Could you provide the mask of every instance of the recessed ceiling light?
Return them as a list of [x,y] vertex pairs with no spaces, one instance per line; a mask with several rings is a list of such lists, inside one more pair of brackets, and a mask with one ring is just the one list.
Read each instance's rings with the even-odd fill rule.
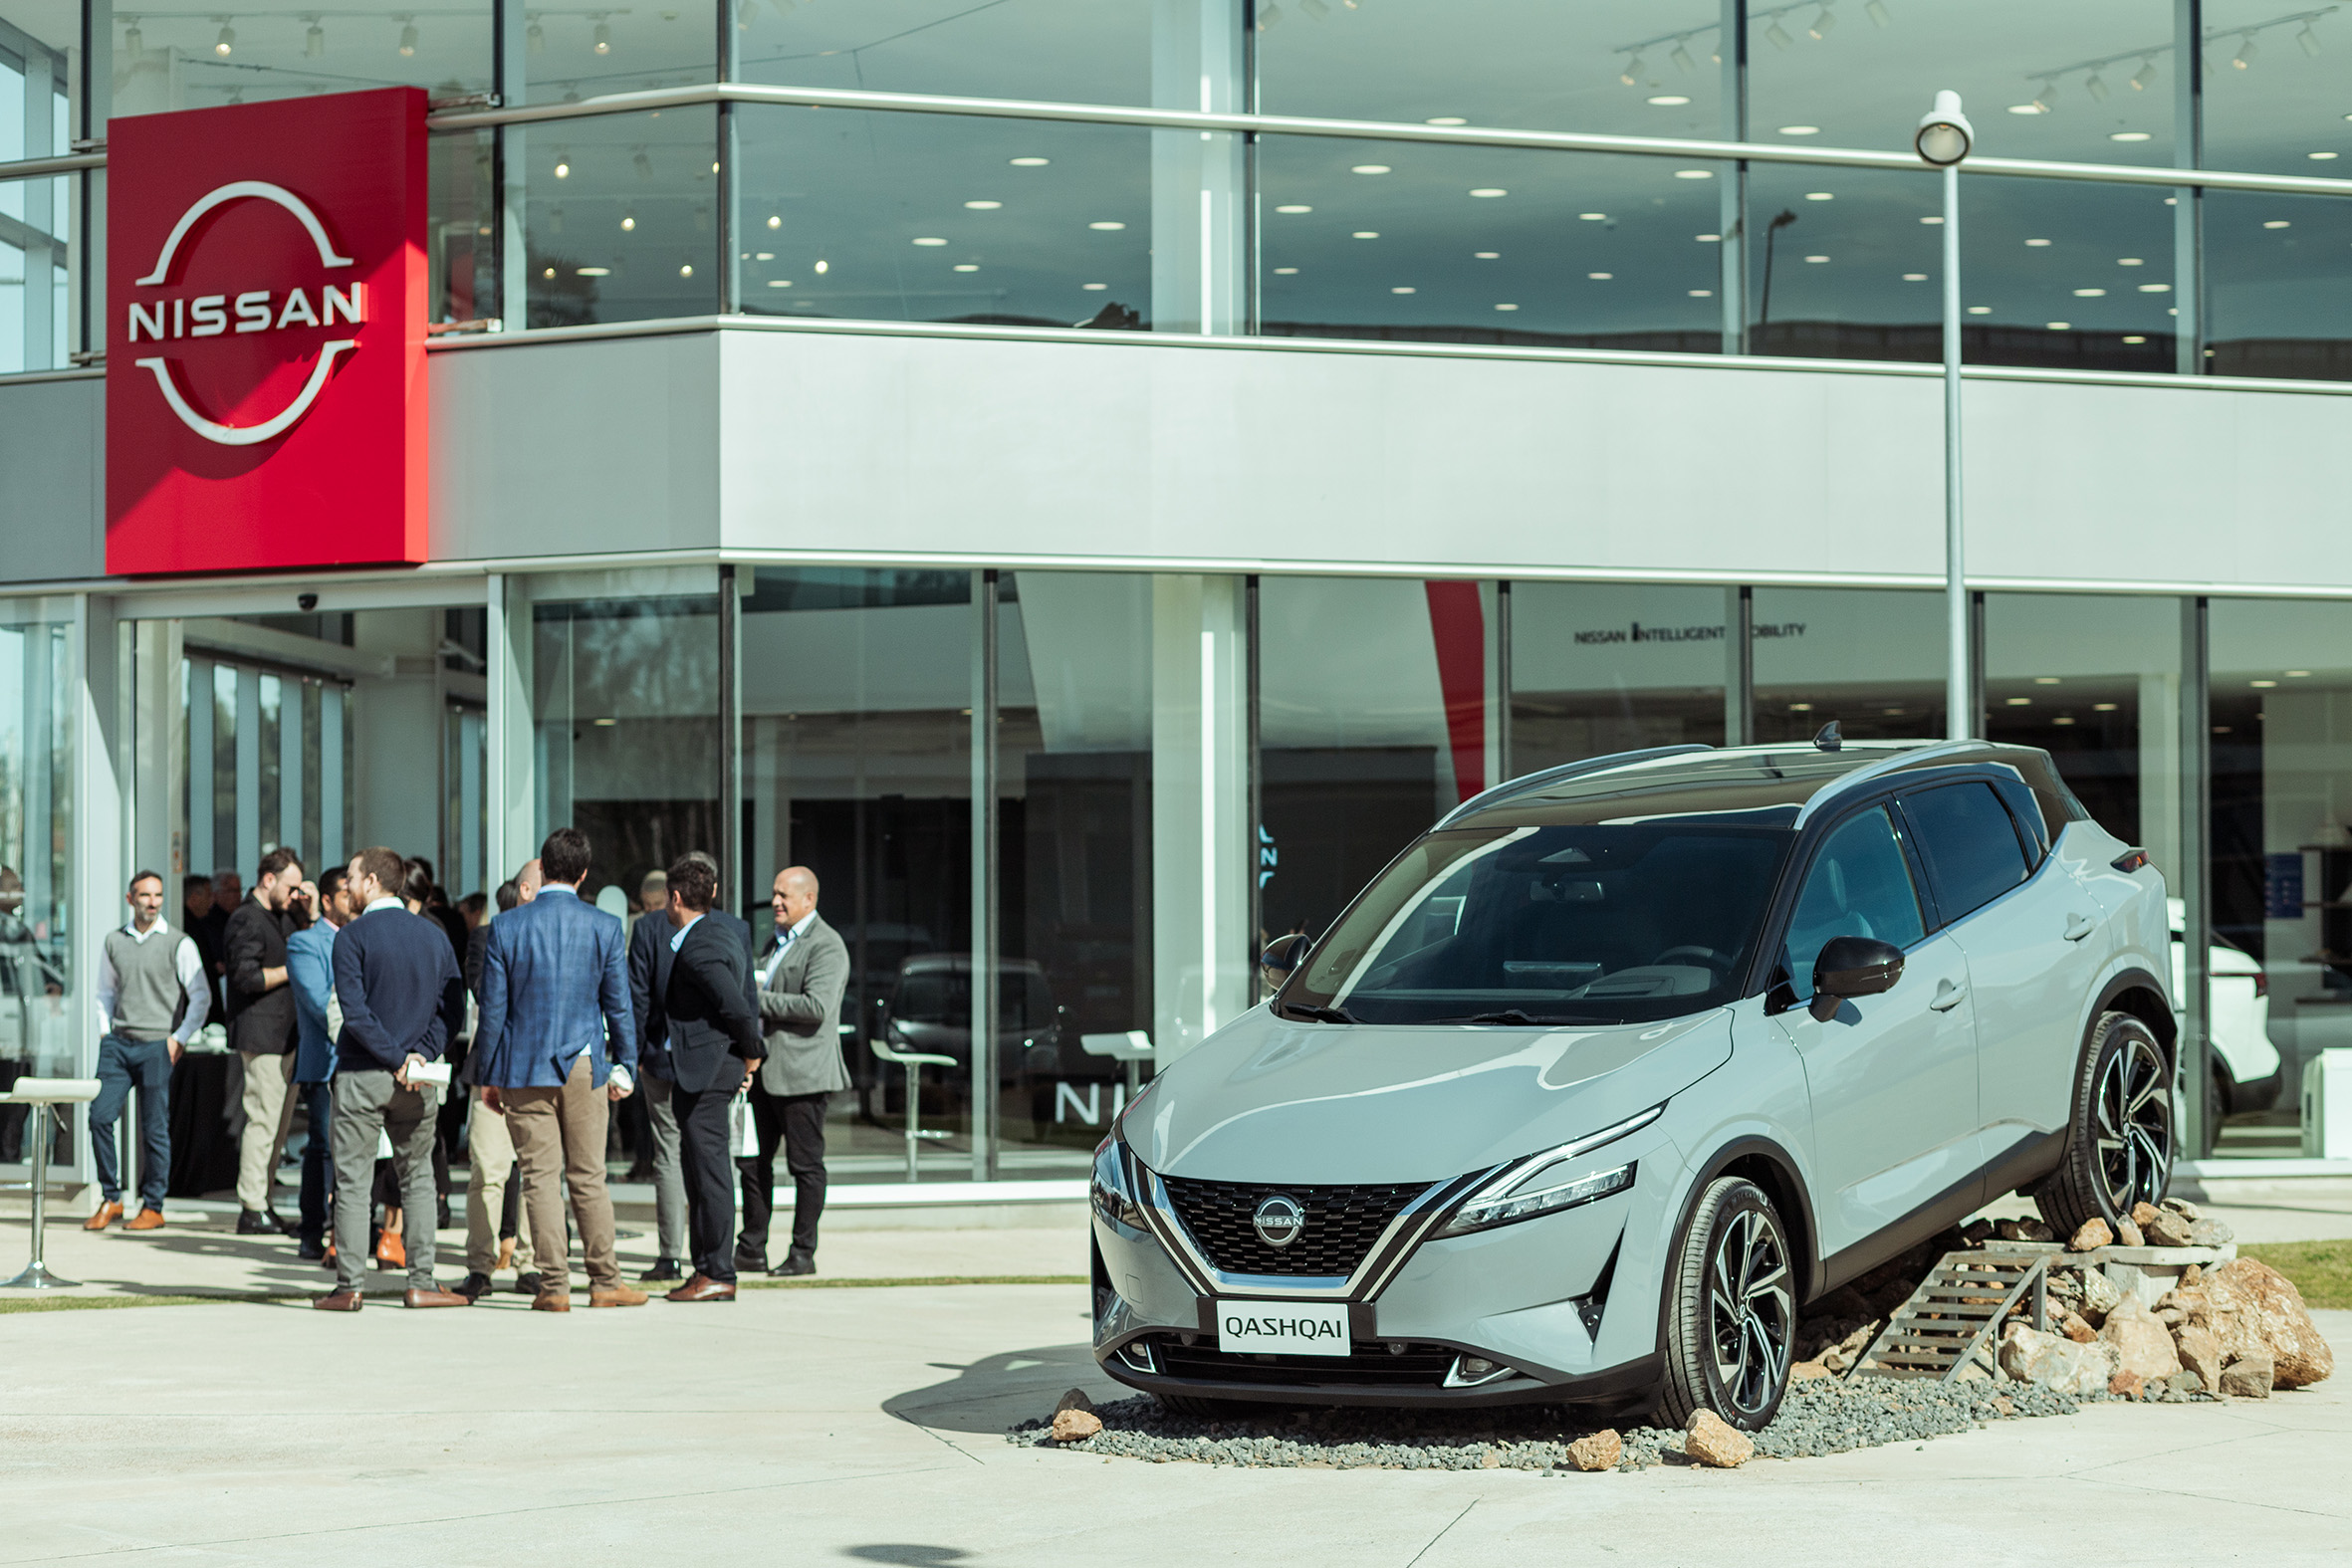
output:
[[2007,112],[2013,114],[2024,115],[2033,115],[2045,112],[2044,107],[2036,102],[2007,106]]
[[2283,672],[2288,678],[2307,678],[2313,673],[2307,669],[2291,669]]
[[789,288],[793,286],[792,280],[769,280],[767,286],[771,288]]
[[1807,255],[1802,259],[1809,264],[1821,264],[1829,262],[1831,258],[1827,255]]
[[1500,312],[1515,312],[1520,309],[1519,305],[1508,303],[1496,304],[1495,309]]
[[1488,260],[1499,259],[1500,253],[1490,251],[1474,252],[1474,259]]
[[1813,710],[1813,705],[1808,702],[1796,702],[1788,705],[1788,711],[1793,712],[1809,712]]
[[1696,289],[1687,291],[1689,297],[1703,299],[1712,297],[1714,291],[1702,289]]
[[774,253],[761,252],[754,255],[753,259],[763,262],[771,261],[775,259]]
[[1920,217],[1919,222],[1924,225],[1937,226],[1943,224],[1943,219],[1939,214]]
[[1439,116],[1426,119],[1425,123],[1437,126],[1456,126],[1468,124],[1468,120],[1460,116]]
[[2072,323],[2063,321],[2055,321],[2044,324],[2047,331],[2071,331]]
[[2108,134],[2111,141],[2127,143],[2145,142],[2151,139],[2151,133],[2143,131],[2118,131]]
[[1378,231],[1353,231],[1351,237],[1362,240],[1376,239],[1380,237]]
[[2058,727],[2071,727],[2076,723],[2075,719],[2068,715],[2058,715],[2051,718],[2051,725]]
[[1011,166],[1022,167],[1040,167],[1049,165],[1051,159],[1041,156],[1020,156],[1009,160]]
[[2136,285],[2137,292],[2150,293],[2159,293],[2170,292],[2170,285],[2162,283]]
[[1922,273],[1907,273],[1902,276],[1903,281],[1911,282],[1924,281],[1928,280],[1929,275]]
[[1081,290],[1090,292],[1107,290],[1108,285],[1100,283],[1088,283],[1080,285]]
[[1123,222],[1103,220],[1090,222],[1087,226],[1090,230],[1110,232],[1123,230],[1126,226]]
[[1351,166],[1351,172],[1367,175],[1375,175],[1384,174],[1392,171],[1392,166],[1383,164],[1369,163]]
[[1390,289],[1391,295],[1411,295],[1417,292],[1415,288],[1410,286],[1397,286]]
[[610,268],[588,266],[576,269],[576,276],[597,278],[609,276]]
[[963,204],[966,209],[981,211],[997,210],[1003,207],[1002,201],[984,199],[966,200]]
[[1679,179],[1694,180],[1713,179],[1714,171],[1706,169],[1683,169],[1675,171],[1674,176]]
[[2279,682],[2272,680],[2258,679],[2248,682],[2251,687],[2257,689],[2268,689],[2275,688]]
[[2148,340],[2144,335],[2125,335],[2120,340],[2127,344],[2142,344]]
[[1793,124],[1776,127],[1779,134],[1790,136],[1807,136],[1819,134],[1820,126],[1805,124]]
[[2266,230],[2279,230],[2290,226],[2289,220],[2269,220],[2262,223],[2262,227]]
[[1294,267],[1279,267],[1274,269],[1275,275],[1286,276],[1297,275],[1299,269]]
[[1582,212],[1577,215],[1581,221],[1605,221],[1607,216],[1604,212]]
[[1649,97],[1646,102],[1651,106],[1662,107],[1679,107],[1687,105],[1692,101],[1687,96],[1667,94]]
[[2136,267],[2145,265],[2144,259],[2135,257],[2117,258],[2117,265],[2125,267]]
[[2092,704],[2094,711],[2102,712],[2111,712],[2118,711],[2119,704],[2112,702],[2100,702]]
[[920,247],[945,247],[949,242],[945,237],[917,237],[910,242],[914,245]]
[[1613,273],[1607,272],[1591,272],[1587,274],[1589,280],[1598,281],[1610,281],[1613,277]]
[[2047,248],[2053,243],[2047,238],[2028,238],[2022,243],[2029,248]]
[[1967,307],[1967,314],[1978,315],[1991,314],[1992,308],[1984,306]]
[[1276,206],[1276,212],[1283,214],[1301,214],[1308,213],[1313,210],[1311,206],[1306,204],[1287,204]]
[[614,718],[606,717],[593,719],[592,724],[597,727],[615,727],[618,721]]
[[1834,200],[1834,193],[1822,191],[1805,193],[1804,198],[1809,201],[1824,202]]
[[777,229],[781,227],[781,219],[780,215],[771,215],[767,221],[767,226],[771,229]]
[[1702,243],[1720,243],[1722,238],[1720,234],[1705,233],[1694,236],[1695,240]]
[[2324,161],[2336,159],[2339,154],[2333,151],[2314,151],[2306,154],[2308,159]]
[[1468,192],[1472,197],[1481,198],[1496,198],[1508,195],[1508,189],[1499,187],[1482,187],[1473,189]]
[[2061,683],[2061,678],[2055,677],[2035,677],[2032,682],[2037,685],[2056,685]]
[[2103,297],[2107,291],[2101,288],[2083,288],[2072,290],[2073,296],[2080,298],[2092,298]]
[[2031,705],[2031,699],[2027,697],[2011,697],[2004,700],[2006,706],[2015,707],[2027,706]]
[[977,264],[955,264],[952,270],[959,273],[971,273],[980,270]]

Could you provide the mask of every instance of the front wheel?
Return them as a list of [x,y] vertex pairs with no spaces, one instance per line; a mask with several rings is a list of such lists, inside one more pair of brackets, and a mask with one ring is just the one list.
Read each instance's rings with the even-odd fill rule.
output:
[[1766,1426],[1776,1413],[1787,1386],[1795,1315],[1795,1284],[1785,1228],[1768,1196],[1745,1179],[1726,1177],[1712,1181],[1702,1193],[1685,1230],[1669,1281],[1666,1370],[1661,1402],[1663,1416],[1680,1428],[1696,1409],[1707,1408],[1735,1427],[1754,1432]]
[[2173,1078],[2162,1046],[2141,1019],[2111,1011],[2098,1018],[2080,1068],[2066,1150],[2060,1164],[2032,1193],[2043,1218],[2061,1237],[2068,1235],[2095,1217],[2112,1227],[2139,1203],[2160,1203],[2168,1188],[2174,1155]]

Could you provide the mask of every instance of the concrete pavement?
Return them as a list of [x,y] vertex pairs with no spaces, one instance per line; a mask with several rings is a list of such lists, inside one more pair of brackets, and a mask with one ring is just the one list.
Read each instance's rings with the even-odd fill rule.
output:
[[[899,1287],[758,1292],[732,1305],[538,1316],[512,1297],[466,1311],[324,1314],[277,1302],[0,1316],[0,1487],[9,1499],[0,1563],[135,1556],[197,1562],[503,1563],[571,1558],[991,1565],[1082,1561],[1491,1568],[1496,1562],[1904,1562],[1961,1550],[1987,1562],[2341,1561],[2352,1540],[2352,1385],[2341,1381],[2258,1404],[2089,1409],[2076,1418],[2014,1423],[1923,1445],[1712,1473],[1678,1466],[1625,1475],[1225,1469],[1104,1459],[1007,1445],[1001,1431],[1073,1384],[1114,1396],[1084,1351],[1083,1286]],[[2324,1332],[2352,1347],[2352,1313],[2320,1313]]]

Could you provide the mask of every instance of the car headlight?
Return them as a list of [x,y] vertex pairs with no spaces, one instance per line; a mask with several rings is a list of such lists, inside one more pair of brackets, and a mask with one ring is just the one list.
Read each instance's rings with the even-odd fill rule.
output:
[[1095,1152],[1089,1195],[1093,1210],[1107,1221],[1134,1231],[1145,1230],[1145,1221],[1141,1206],[1137,1200],[1124,1149],[1114,1133],[1104,1139]]
[[1632,1187],[1637,1166],[1630,1162],[1619,1167],[1531,1190],[1495,1193],[1492,1188],[1465,1202],[1438,1233],[1442,1236],[1463,1234],[1580,1206]]

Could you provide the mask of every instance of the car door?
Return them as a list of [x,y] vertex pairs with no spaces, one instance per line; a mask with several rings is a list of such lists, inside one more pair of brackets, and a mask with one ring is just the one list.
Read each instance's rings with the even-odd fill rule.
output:
[[2041,847],[2038,833],[2023,832],[1994,784],[1970,779],[1904,793],[1898,806],[1924,867],[1936,916],[1964,953],[1974,994],[1984,1163],[1991,1166],[2067,1124],[2087,1008],[2106,953],[2100,904]]
[[1856,934],[1888,941],[1906,950],[1905,972],[1894,988],[1881,995],[1848,1000],[1824,1022],[1800,1006],[1773,1014],[1803,1062],[1811,1106],[1817,1219],[1825,1257],[1843,1251],[1951,1192],[1976,1172],[1979,1122],[1977,1054],[1965,959],[1948,935],[1931,934],[1892,812],[1882,802],[1857,812],[1830,828],[1811,859],[1792,909],[1782,960],[1798,1003],[1811,1000],[1813,964],[1831,937]]

